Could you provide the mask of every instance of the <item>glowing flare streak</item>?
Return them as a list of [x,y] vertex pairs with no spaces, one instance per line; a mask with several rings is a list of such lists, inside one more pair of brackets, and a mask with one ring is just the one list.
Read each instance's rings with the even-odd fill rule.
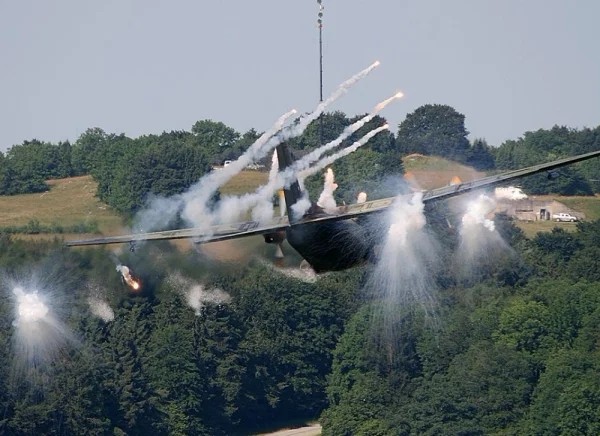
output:
[[126,284],[132,289],[136,291],[137,291],[141,288],[141,284],[137,281],[131,276],[130,270],[127,266],[123,265],[117,265],[116,270],[120,272]]
[[[211,217],[213,221],[222,222],[233,221],[239,218],[244,211],[255,206],[270,198],[275,190],[282,187],[294,177],[295,173],[308,167],[310,163],[316,161],[326,152],[340,145],[343,141],[370,121],[391,102],[402,97],[403,93],[399,92],[391,97],[377,104],[372,112],[351,125],[345,128],[338,138],[320,147],[307,155],[290,167],[276,177],[269,177],[268,183],[260,187],[253,193],[237,197],[229,197],[222,200],[216,213]],[[301,134],[311,122],[317,119],[326,107],[346,92],[348,88],[370,73],[380,63],[377,61],[367,68],[341,84],[335,92],[326,100],[318,105],[312,113],[300,117],[297,123],[285,129],[274,136],[265,144],[264,154],[286,140]],[[263,207],[257,206],[257,211],[253,213],[253,219],[260,221],[264,220]],[[229,210],[236,210],[232,215]]]
[[372,130],[350,146],[320,160],[312,167],[300,173],[299,178],[303,179],[327,167],[340,158],[352,153],[365,144],[374,136],[382,131],[389,129],[389,125],[387,124]]
[[283,177],[287,180],[294,174],[307,168],[312,163],[316,161],[325,153],[339,146],[342,142],[369,122],[382,110],[389,104],[395,100],[400,98],[404,95],[400,91],[393,96],[377,104],[370,113],[344,129],[340,135],[334,140],[314,150],[295,163],[291,168],[287,168]]

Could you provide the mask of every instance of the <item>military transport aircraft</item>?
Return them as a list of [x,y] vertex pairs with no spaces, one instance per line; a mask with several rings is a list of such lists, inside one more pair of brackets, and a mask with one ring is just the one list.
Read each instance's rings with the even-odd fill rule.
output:
[[[397,197],[386,198],[339,207],[333,213],[325,211],[314,203],[302,217],[295,218],[291,207],[303,196],[297,179],[289,186],[284,188],[285,202],[288,215],[274,218],[267,224],[251,221],[211,226],[209,229],[192,228],[81,240],[66,241],[67,246],[95,245],[123,243],[134,244],[139,241],[182,239],[189,238],[198,243],[207,243],[254,235],[263,235],[267,243],[280,243],[285,239],[311,266],[317,273],[346,269],[366,262],[372,259],[375,245],[379,242],[375,235],[370,234],[365,216],[381,213],[390,207]],[[426,204],[449,198],[475,190],[495,186],[511,180],[538,173],[547,172],[550,179],[559,175],[552,170],[563,166],[600,156],[600,150],[580,155],[503,173],[468,182],[422,192],[422,201]],[[286,144],[280,144],[277,148],[280,172],[293,164],[293,156]]]

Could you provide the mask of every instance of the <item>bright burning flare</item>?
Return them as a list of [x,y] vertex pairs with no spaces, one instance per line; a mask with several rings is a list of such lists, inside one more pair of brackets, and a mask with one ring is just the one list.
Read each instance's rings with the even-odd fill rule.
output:
[[135,291],[139,291],[141,288],[141,283],[132,277],[131,273],[129,267],[128,267],[124,265],[117,265],[116,270],[120,272],[124,281],[131,289]]
[[16,287],[13,291],[17,300],[17,323],[31,323],[43,320],[49,311],[48,307],[44,303],[36,291],[27,294],[21,287]]

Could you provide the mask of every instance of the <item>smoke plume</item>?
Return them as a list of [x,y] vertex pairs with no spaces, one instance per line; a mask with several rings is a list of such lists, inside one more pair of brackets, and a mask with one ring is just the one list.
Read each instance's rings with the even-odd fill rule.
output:
[[334,180],[334,174],[332,169],[328,168],[325,174],[324,188],[317,202],[317,205],[323,208],[327,212],[331,212],[335,211],[337,206],[336,202],[334,198],[334,192],[338,186]]
[[225,304],[229,303],[231,299],[230,295],[221,289],[213,288],[207,288],[204,284],[198,283],[179,274],[174,274],[167,279],[171,286],[178,290],[184,298],[186,304],[193,309],[196,315],[200,316],[204,307],[210,304],[217,305]]
[[113,321],[115,317],[114,311],[107,302],[97,297],[89,297],[87,300],[91,313],[95,316],[101,319],[107,323]]
[[[379,305],[386,328],[395,325],[400,315],[399,309],[413,311],[422,311],[430,321],[434,320],[437,303],[434,279],[437,261],[437,247],[433,238],[425,229],[426,222],[421,192],[410,195],[399,195],[387,214],[387,221],[382,224],[387,226],[387,231],[368,285],[367,285]],[[386,331],[390,338],[394,337],[394,331]]]

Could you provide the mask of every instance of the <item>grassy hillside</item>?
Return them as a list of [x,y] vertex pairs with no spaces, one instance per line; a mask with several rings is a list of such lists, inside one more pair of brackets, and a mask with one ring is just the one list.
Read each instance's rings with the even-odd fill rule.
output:
[[95,198],[96,184],[90,176],[80,176],[71,178],[47,181],[51,188],[48,192],[10,196],[0,196],[0,227],[17,226],[22,226],[33,220],[37,220],[40,224],[49,226],[54,225],[70,226],[84,223],[97,222],[99,229],[103,232],[108,232],[116,230],[121,227],[121,218],[106,205]]
[[[34,219],[44,226],[60,225],[66,227],[79,224],[96,223],[100,232],[105,235],[119,234],[125,231],[121,217],[95,197],[96,183],[89,175],[65,179],[48,181],[51,188],[47,193],[10,196],[0,196],[0,228],[15,226],[24,226]],[[417,155],[411,155],[404,159],[405,170],[422,189],[429,189],[447,185],[454,176],[458,177],[463,181],[469,181],[486,175],[466,166],[437,157]],[[221,190],[223,195],[237,195],[252,191],[267,181],[268,173],[256,171],[243,171],[223,186]],[[587,220],[600,219],[600,197],[553,197],[575,210],[585,213]],[[575,225],[571,223],[542,222],[530,223],[517,223],[530,238],[540,231],[549,231],[557,225],[566,229],[575,229]],[[51,237],[55,235],[24,235],[28,238]]]
[[[600,220],[600,197],[596,196],[590,197],[580,197],[576,196],[572,197],[558,196],[535,196],[536,199],[552,201],[550,200],[556,200],[564,204],[568,207],[576,211],[585,213],[585,221]],[[518,227],[522,229],[529,238],[533,237],[540,232],[549,232],[555,227],[561,228],[567,231],[575,231],[577,227],[576,223],[564,222],[546,221],[524,222],[517,222]]]
[[463,182],[471,181],[485,176],[485,173],[477,171],[470,167],[435,156],[426,156],[418,154],[413,154],[403,158],[403,163],[406,175],[409,179],[413,179],[421,189],[432,189],[448,185],[454,177],[458,177]]
[[[123,231],[122,218],[108,206],[95,197],[97,185],[90,175],[49,181],[50,188],[49,192],[9,196],[0,196],[0,228],[19,226],[26,226],[30,221],[35,221],[44,226],[58,226],[67,227],[82,224],[97,223],[99,231],[105,235],[117,234]],[[267,181],[268,174],[256,171],[243,171],[222,187],[222,193],[228,195],[236,195],[251,191]]]

